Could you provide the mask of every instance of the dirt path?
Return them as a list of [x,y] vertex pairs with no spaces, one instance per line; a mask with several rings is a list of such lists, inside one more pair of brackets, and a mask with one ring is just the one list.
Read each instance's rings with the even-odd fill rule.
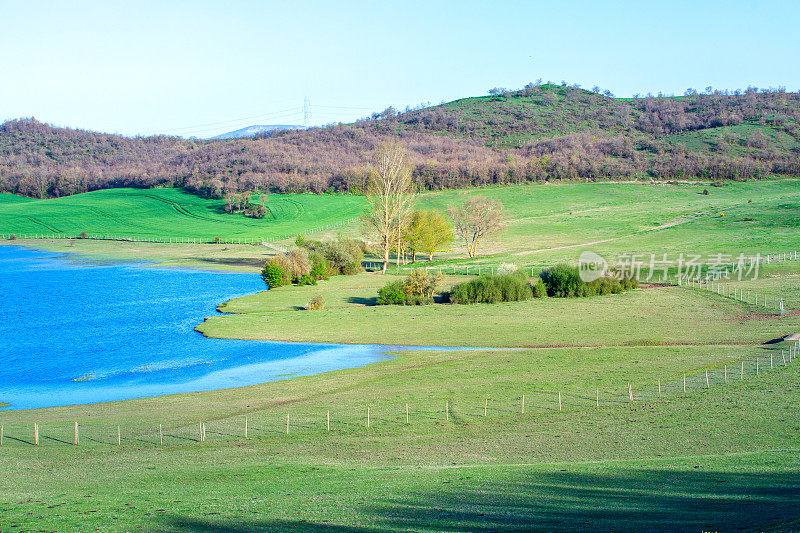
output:
[[661,230],[687,223],[699,219],[699,215],[688,219],[671,222],[629,234],[611,238],[576,244],[532,250],[526,250],[513,253],[512,255],[517,256],[544,252],[588,246],[614,241],[639,235],[649,232]]

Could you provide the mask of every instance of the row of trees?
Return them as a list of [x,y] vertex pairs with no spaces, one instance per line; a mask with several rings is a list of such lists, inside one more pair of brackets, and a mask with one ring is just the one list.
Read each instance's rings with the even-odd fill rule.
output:
[[411,178],[410,168],[405,162],[405,150],[397,141],[384,143],[376,152],[375,167],[369,176],[366,192],[368,207],[363,217],[365,232],[373,238],[382,258],[384,273],[389,266],[390,252],[394,251],[399,265],[407,251],[414,262],[417,251],[426,253],[431,261],[435,252],[445,249],[457,236],[463,239],[470,257],[474,257],[479,243],[487,236],[499,230],[502,226],[501,214],[502,206],[499,201],[482,197],[472,198],[461,205],[448,208],[453,226],[442,213],[434,210],[422,211],[415,210],[417,190]]

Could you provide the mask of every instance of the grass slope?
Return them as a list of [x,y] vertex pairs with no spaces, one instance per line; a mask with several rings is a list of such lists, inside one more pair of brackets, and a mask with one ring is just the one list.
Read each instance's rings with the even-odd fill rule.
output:
[[236,214],[224,213],[224,201],[203,199],[176,189],[111,189],[47,200],[32,200],[6,194],[0,195],[0,233],[8,233],[77,235],[81,233],[141,237],[214,238],[265,238],[307,232],[324,226],[338,224],[358,216],[364,207],[363,197],[344,195],[289,194],[264,196],[269,216],[259,220]]

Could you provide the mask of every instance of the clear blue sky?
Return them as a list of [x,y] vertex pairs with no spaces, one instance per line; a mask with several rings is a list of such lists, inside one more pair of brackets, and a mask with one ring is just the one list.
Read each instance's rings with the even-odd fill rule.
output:
[[790,91],[800,90],[800,1],[544,1],[293,1],[79,1],[0,0],[0,120],[28,116],[57,125],[128,134],[162,133],[205,136],[252,124],[300,124],[304,96],[310,99],[313,124],[352,120],[382,109],[484,94],[493,86],[517,88],[538,78],[599,86],[621,96],[647,92],[682,93],[686,89],[784,86]]

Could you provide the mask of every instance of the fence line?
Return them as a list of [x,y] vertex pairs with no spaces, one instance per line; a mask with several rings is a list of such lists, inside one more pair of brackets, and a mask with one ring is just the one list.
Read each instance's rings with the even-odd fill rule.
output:
[[645,381],[630,380],[612,387],[562,388],[552,386],[527,388],[518,395],[510,396],[488,394],[465,399],[446,397],[418,399],[402,398],[380,402],[366,402],[352,407],[347,411],[328,405],[298,410],[275,407],[255,412],[169,427],[155,419],[146,427],[127,428],[116,424],[98,424],[69,421],[42,423],[34,419],[28,424],[0,422],[0,445],[89,445],[122,446],[127,445],[174,446],[215,441],[285,437],[290,438],[298,434],[363,434],[368,431],[381,431],[401,427],[411,427],[421,422],[444,426],[501,419],[505,422],[511,417],[557,416],[611,406],[623,406],[637,402],[679,397],[775,371],[791,364],[800,352],[800,340],[792,340],[791,344],[779,351],[775,348],[767,355],[760,355],[671,375],[670,379],[653,378]]
[[259,244],[276,242],[297,237],[301,235],[338,228],[359,221],[358,216],[343,221],[315,227],[302,232],[281,234],[269,237],[192,237],[148,236],[88,233],[84,236],[67,233],[48,233],[0,234],[0,239],[4,240],[25,239],[37,240],[41,239],[56,240],[71,240],[76,239],[155,243],[186,244]]

